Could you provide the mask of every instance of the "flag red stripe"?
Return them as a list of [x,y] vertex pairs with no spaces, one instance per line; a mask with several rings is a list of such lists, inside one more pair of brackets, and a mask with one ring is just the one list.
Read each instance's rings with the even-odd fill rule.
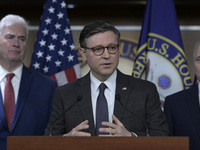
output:
[[76,74],[74,68],[75,67],[72,67],[66,70],[65,71],[65,72],[68,82],[70,82],[77,79]]

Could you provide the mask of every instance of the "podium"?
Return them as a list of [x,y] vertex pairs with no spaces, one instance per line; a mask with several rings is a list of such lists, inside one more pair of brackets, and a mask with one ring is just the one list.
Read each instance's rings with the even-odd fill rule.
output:
[[189,150],[189,138],[187,137],[68,137],[48,136],[11,136],[7,138],[7,150],[132,150],[130,149],[139,150]]

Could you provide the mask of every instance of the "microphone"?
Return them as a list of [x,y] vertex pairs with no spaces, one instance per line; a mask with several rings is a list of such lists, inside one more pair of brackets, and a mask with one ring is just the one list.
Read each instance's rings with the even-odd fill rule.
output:
[[150,136],[149,131],[149,129],[145,120],[140,116],[128,108],[123,105],[120,99],[121,96],[117,93],[115,96],[116,99],[125,110],[129,111],[129,112],[137,117],[143,121],[145,125],[146,129],[146,136]]
[[69,107],[55,119],[52,123],[50,127],[49,134],[49,136],[52,136],[52,130],[53,126],[58,119],[59,119],[67,112],[76,104],[80,101],[82,100],[82,96],[79,95],[77,98],[77,100]]

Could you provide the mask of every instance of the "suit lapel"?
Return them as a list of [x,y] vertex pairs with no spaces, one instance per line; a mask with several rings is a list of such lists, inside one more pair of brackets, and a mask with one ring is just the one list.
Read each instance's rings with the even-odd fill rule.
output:
[[92,104],[91,99],[91,95],[90,88],[91,90],[90,83],[90,77],[89,72],[87,75],[80,80],[80,86],[81,87],[77,88],[77,96],[81,96],[82,98],[82,100],[80,102],[80,107],[83,114],[84,120],[88,120],[89,122],[89,133],[91,133],[94,137],[95,133],[95,129],[93,115]]
[[27,68],[25,67],[23,67],[22,75],[20,84],[18,96],[17,103],[15,109],[13,121],[11,128],[11,132],[13,131],[18,119],[19,119],[20,114],[21,114],[25,103],[28,98],[27,98],[30,92],[31,86],[30,86],[33,79],[30,74]]
[[[119,120],[121,120],[123,115],[124,108],[122,107],[125,106],[125,108],[128,101],[129,93],[131,92],[131,88],[128,86],[128,82],[123,74],[119,71],[117,73],[116,93],[116,97],[119,97],[115,99],[114,114]],[[121,106],[122,105],[124,106]]]
[[[6,118],[4,108],[2,96],[1,92],[0,93],[0,123],[1,121],[3,125],[8,129]],[[0,90],[1,91],[1,87]]]
[[192,119],[194,123],[194,127],[196,128],[196,132],[197,130],[200,134],[200,127],[199,129],[200,123],[200,114],[199,99],[198,90],[198,86],[195,86],[195,88],[189,89],[188,92],[188,97],[185,98],[187,106],[188,106],[189,112]]

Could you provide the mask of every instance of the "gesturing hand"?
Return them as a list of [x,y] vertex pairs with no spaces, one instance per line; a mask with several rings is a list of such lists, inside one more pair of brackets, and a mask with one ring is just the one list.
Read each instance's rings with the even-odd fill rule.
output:
[[131,134],[118,119],[117,116],[116,118],[114,114],[112,117],[112,118],[115,123],[106,122],[102,122],[103,127],[104,126],[106,126],[109,128],[104,127],[106,128],[100,128],[99,131],[102,132],[110,133],[110,135],[99,135],[102,136],[131,136]]
[[87,120],[84,121],[74,128],[68,133],[63,135],[64,136],[91,136],[91,134],[89,133],[83,132],[80,130],[86,129],[90,128],[89,127],[88,123],[90,122]]

